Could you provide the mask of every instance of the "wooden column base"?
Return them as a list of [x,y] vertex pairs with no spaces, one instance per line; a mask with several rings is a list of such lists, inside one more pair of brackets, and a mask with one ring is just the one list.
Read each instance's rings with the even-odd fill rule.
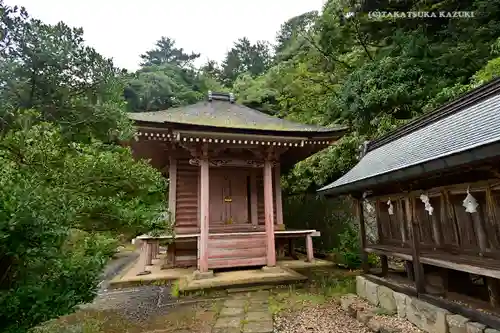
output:
[[193,278],[194,280],[198,280],[212,278],[214,277],[214,272],[211,270],[209,270],[205,272],[201,272],[198,270],[193,273]]
[[146,252],[146,265],[152,265],[153,253],[153,245],[150,240],[145,242],[146,246],[145,248]]
[[313,262],[314,260],[313,244],[312,240],[312,236],[310,234],[306,236],[306,244],[307,258],[307,262]]

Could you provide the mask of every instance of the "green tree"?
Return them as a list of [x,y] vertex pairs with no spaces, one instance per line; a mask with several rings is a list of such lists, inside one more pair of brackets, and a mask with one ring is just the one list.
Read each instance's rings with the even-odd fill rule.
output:
[[140,56],[143,61],[140,66],[147,66],[158,65],[173,64],[181,67],[190,66],[192,63],[192,61],[200,57],[200,53],[190,53],[192,54],[185,53],[183,48],[179,48],[175,47],[175,40],[164,36],[156,42],[156,47],[153,49],[148,51]]
[[222,83],[227,86],[231,87],[239,75],[247,73],[254,77],[264,73],[269,68],[272,59],[268,43],[259,41],[254,44],[251,43],[248,38],[244,37],[237,40],[231,49],[227,54],[221,65],[222,69],[220,76]]
[[121,72],[113,66],[112,62],[83,44],[82,30],[70,28],[63,23],[48,25],[29,17],[23,9],[7,6],[0,0],[0,57],[0,118],[2,122],[0,130],[0,271],[0,331],[5,332],[22,332],[46,320],[73,311],[77,304],[91,300],[94,295],[102,268],[116,248],[116,238],[119,233],[133,236],[150,230],[154,232],[167,232],[167,221],[159,219],[160,213],[166,210],[164,203],[166,185],[159,172],[148,165],[147,161],[135,161],[129,149],[115,144],[133,138],[133,124],[128,120],[122,95]]

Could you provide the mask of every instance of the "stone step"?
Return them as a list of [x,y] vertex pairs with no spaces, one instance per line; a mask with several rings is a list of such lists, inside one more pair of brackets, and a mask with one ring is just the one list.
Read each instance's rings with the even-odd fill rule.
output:
[[227,290],[228,294],[238,293],[249,292],[265,290],[269,290],[273,288],[275,286],[269,285],[262,285],[260,286],[253,286],[238,288],[231,288]]

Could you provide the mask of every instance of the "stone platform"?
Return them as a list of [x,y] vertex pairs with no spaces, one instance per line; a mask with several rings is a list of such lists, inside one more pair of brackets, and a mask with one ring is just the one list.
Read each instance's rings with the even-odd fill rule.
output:
[[123,270],[121,274],[112,279],[109,284],[109,288],[123,288],[141,285],[153,285],[164,284],[175,281],[179,281],[179,292],[192,292],[204,290],[217,290],[229,288],[235,288],[265,285],[273,285],[301,283],[306,281],[307,277],[295,271],[296,270],[325,266],[332,266],[334,263],[324,260],[316,259],[312,262],[308,262],[303,260],[278,260],[276,268],[268,270],[259,268],[253,269],[226,271],[216,271],[212,278],[200,279],[193,279],[195,268],[180,268],[162,269],[161,266],[164,261],[164,254],[160,254],[158,258],[153,260],[152,265],[146,267],[150,273],[146,275],[138,275],[143,269],[138,261],[135,262]]
[[372,305],[377,306],[389,312],[397,314],[398,317],[404,318],[423,331],[429,333],[500,333],[500,331],[488,327],[482,323],[474,322],[468,318],[461,316],[412,296],[397,292],[385,286],[373,282],[362,276],[357,276],[356,283],[356,291],[358,296],[366,300]]

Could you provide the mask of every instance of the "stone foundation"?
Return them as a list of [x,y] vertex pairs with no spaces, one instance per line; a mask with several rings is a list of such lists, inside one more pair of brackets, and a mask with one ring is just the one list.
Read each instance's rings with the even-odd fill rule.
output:
[[489,328],[480,323],[473,322],[463,316],[454,314],[444,309],[435,306],[416,298],[400,293],[396,292],[389,288],[379,285],[368,280],[361,276],[357,276],[356,281],[356,289],[358,296],[366,300],[371,304],[393,313],[397,313],[397,317],[404,318],[423,331],[430,333],[500,333],[500,331]]

